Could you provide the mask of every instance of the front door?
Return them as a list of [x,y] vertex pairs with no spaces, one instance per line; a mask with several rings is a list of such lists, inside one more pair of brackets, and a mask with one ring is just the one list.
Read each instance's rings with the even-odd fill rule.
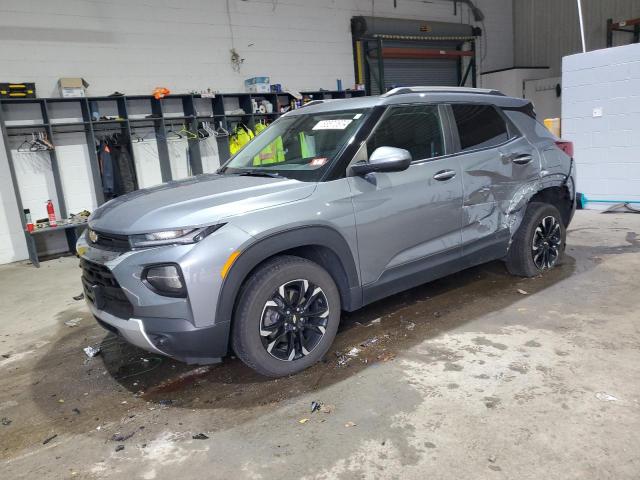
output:
[[354,205],[361,276],[365,293],[365,303],[371,300],[367,295],[367,287],[376,286],[378,292],[370,294],[377,298],[422,283],[424,270],[441,265],[460,256],[461,236],[462,185],[459,165],[456,157],[447,157],[440,111],[438,105],[402,105],[389,108],[359,154],[358,160],[367,159],[376,148],[386,146],[407,149],[414,160],[406,171],[348,177]]

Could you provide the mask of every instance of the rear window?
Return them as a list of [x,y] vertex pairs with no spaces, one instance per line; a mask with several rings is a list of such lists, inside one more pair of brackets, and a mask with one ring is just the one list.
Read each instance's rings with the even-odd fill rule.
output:
[[459,104],[454,104],[452,107],[458,129],[462,151],[489,147],[501,144],[507,141],[509,137],[506,123],[502,116],[498,113],[494,107],[489,105]]

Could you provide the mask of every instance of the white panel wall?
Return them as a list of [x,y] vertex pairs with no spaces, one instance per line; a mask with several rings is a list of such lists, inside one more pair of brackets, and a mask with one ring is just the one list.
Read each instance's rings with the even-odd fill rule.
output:
[[[436,0],[427,3],[411,0],[397,0],[397,9],[393,1],[353,0],[144,0],[30,0],[20,1],[0,0],[0,71],[3,79],[13,81],[35,81],[40,96],[53,96],[57,79],[64,76],[82,76],[90,82],[90,93],[94,95],[108,94],[116,90],[130,94],[148,94],[158,85],[166,86],[176,93],[209,87],[223,91],[242,91],[244,78],[256,75],[272,76],[272,81],[298,89],[335,88],[335,78],[341,78],[346,87],[354,82],[350,26],[350,18],[355,15],[369,15],[471,23],[468,7],[458,4],[458,15],[453,16],[453,2]],[[480,69],[489,70],[511,66],[513,57],[512,20],[511,0],[475,0],[485,14],[486,37],[479,42],[482,64]],[[245,60],[240,72],[233,72],[228,57],[232,44]]]
[[482,86],[485,88],[491,88],[496,89],[508,96],[523,98],[524,94],[524,80],[543,78],[548,75],[548,69],[542,68],[513,68],[496,72],[487,73],[482,75]]
[[[578,190],[592,200],[627,200],[640,201],[640,43],[568,56],[563,59],[562,137],[574,141],[575,157],[578,167]],[[588,203],[587,208],[604,208],[606,204]]]
[[7,161],[6,152],[2,136],[0,134],[0,264],[8,263],[24,259],[28,257],[26,245],[16,201],[15,194],[11,180],[9,166]]
[[535,107],[537,117],[541,120],[548,118],[560,118],[561,114],[561,97],[557,96],[556,85],[562,85],[562,81],[561,77],[552,77],[533,80],[526,80],[524,83],[524,97],[532,101]]
[[[452,1],[397,0],[397,9],[392,0],[61,0],[0,0],[0,81],[35,81],[39,96],[57,96],[56,82],[59,77],[83,77],[90,83],[89,94],[100,95],[118,91],[130,94],[149,94],[156,86],[164,86],[177,93],[209,88],[229,92],[242,91],[244,78],[258,75],[270,76],[272,81],[296,90],[325,88],[333,90],[339,77],[347,88],[354,83],[350,22],[352,16],[361,15],[473,23],[469,8],[460,4],[454,17]],[[512,1],[508,0],[475,0],[486,16],[483,27],[485,34],[478,43],[479,71],[510,67],[513,59]],[[0,210],[0,263],[26,257],[3,149],[0,153],[0,187],[2,194]],[[77,157],[69,174],[63,171],[63,182],[70,195],[70,212],[92,207],[83,151],[69,144],[63,146]],[[229,51],[233,46],[245,60],[237,73],[231,67]],[[40,170],[39,175],[46,179],[46,171]]]

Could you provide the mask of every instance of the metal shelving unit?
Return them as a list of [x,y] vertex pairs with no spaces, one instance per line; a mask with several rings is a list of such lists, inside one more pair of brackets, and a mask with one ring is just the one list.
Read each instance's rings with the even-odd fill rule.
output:
[[[139,129],[153,129],[157,143],[160,174],[163,182],[172,180],[170,156],[166,135],[168,129],[175,125],[182,125],[195,132],[203,121],[211,122],[215,128],[221,126],[229,132],[239,123],[243,123],[253,130],[260,120],[274,120],[281,115],[281,107],[288,107],[293,97],[287,93],[226,93],[208,97],[193,94],[171,95],[159,100],[147,95],[84,97],[76,98],[0,98],[0,127],[6,148],[11,177],[32,262],[37,266],[37,255],[33,235],[26,231],[26,222],[23,214],[23,205],[11,150],[10,137],[28,137],[33,131],[45,132],[49,140],[56,146],[56,136],[72,133],[84,133],[89,155],[89,161],[96,202],[99,206],[105,201],[96,147],[98,136],[103,132],[120,132],[129,143],[128,147],[133,159],[132,136]],[[63,219],[69,218],[61,177],[59,159],[55,148],[47,151],[50,157],[52,174],[59,217]],[[348,98],[354,96],[365,96],[365,91],[306,91],[301,93],[309,99]],[[199,139],[187,139],[192,175],[203,173]],[[228,137],[217,137],[220,164],[224,163],[230,156]],[[253,113],[252,100],[259,102],[267,99],[273,106],[273,113]],[[244,109],[245,114],[230,114],[240,108]],[[54,231],[52,227],[42,231]]]

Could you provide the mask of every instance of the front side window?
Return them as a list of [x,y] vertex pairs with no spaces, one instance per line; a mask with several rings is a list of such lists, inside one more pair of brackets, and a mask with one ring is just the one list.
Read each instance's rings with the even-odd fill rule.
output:
[[282,117],[258,135],[222,167],[221,174],[267,175],[280,176],[306,181],[318,181],[361,126],[370,110],[366,109],[291,115]]
[[488,105],[466,104],[452,104],[453,112],[458,129],[461,147],[462,151],[491,147],[504,143],[509,139],[507,128],[504,118],[499,114],[493,106]]
[[406,106],[391,107],[386,113],[367,142],[367,154],[370,156],[376,148],[384,146],[400,148],[407,150],[411,153],[413,160],[422,160],[444,155],[444,144],[441,123],[437,105],[410,105]]

